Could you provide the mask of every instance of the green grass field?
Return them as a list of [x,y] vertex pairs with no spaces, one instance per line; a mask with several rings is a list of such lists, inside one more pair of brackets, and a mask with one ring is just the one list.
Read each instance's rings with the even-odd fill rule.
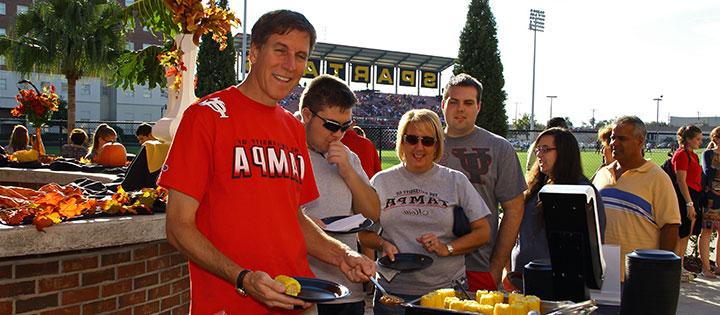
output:
[[[602,163],[602,158],[601,154],[594,151],[582,151],[581,156],[584,173],[589,179],[592,176]],[[394,151],[390,150],[385,150],[381,152],[382,168],[385,169],[399,163],[399,160],[396,156]],[[657,165],[661,165],[668,157],[667,154],[667,150],[653,150],[655,151],[646,153],[645,158],[654,161]],[[517,152],[523,171],[525,170],[525,165],[527,158],[527,152],[522,151]],[[697,151],[698,155],[702,155],[702,150]]]

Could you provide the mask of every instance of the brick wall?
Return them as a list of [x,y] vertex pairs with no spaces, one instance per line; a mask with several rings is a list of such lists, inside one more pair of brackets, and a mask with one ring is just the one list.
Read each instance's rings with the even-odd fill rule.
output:
[[100,313],[121,314],[187,314],[189,309],[189,283],[187,259],[164,240],[153,242],[75,252],[8,258],[0,258],[0,314],[96,314]]

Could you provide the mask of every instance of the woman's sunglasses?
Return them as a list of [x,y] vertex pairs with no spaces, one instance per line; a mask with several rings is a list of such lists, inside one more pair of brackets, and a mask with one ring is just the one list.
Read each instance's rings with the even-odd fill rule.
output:
[[341,123],[331,120],[326,119],[323,117],[319,115],[314,111],[308,108],[313,115],[319,118],[323,121],[323,127],[327,129],[329,131],[333,133],[337,132],[338,131],[345,132],[351,127],[354,122],[351,118],[351,120],[341,124]]
[[424,136],[419,136],[407,134],[403,136],[403,141],[411,145],[415,145],[419,142],[421,142],[423,146],[429,147],[433,146],[436,142],[436,140],[434,137]]

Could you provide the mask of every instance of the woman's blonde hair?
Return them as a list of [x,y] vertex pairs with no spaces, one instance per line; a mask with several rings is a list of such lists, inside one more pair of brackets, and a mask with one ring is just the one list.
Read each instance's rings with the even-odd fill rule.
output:
[[712,150],[716,149],[720,144],[720,143],[717,142],[720,137],[720,126],[716,127],[711,131],[710,136],[710,141],[708,145],[707,149]]
[[598,130],[598,134],[597,135],[598,139],[604,147],[609,146],[611,138],[612,129],[612,125],[607,125],[602,128]]
[[434,157],[433,162],[438,162],[442,156],[444,148],[444,133],[442,129],[439,117],[436,113],[427,109],[412,109],[403,115],[399,123],[396,140],[396,153],[399,159],[403,162],[405,162],[405,153],[402,146],[403,138],[406,132],[408,125],[415,124],[418,128],[432,130],[436,141],[437,149]]

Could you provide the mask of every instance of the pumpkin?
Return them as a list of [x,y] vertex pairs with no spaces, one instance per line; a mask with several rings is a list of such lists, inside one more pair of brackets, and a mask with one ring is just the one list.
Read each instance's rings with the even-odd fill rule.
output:
[[11,155],[19,162],[27,162],[38,161],[39,159],[39,153],[36,149],[32,149],[30,150],[21,150],[17,151]]
[[127,153],[125,147],[121,143],[115,142],[108,142],[103,145],[100,149],[95,159],[95,163],[108,167],[118,167],[126,165],[127,161]]

